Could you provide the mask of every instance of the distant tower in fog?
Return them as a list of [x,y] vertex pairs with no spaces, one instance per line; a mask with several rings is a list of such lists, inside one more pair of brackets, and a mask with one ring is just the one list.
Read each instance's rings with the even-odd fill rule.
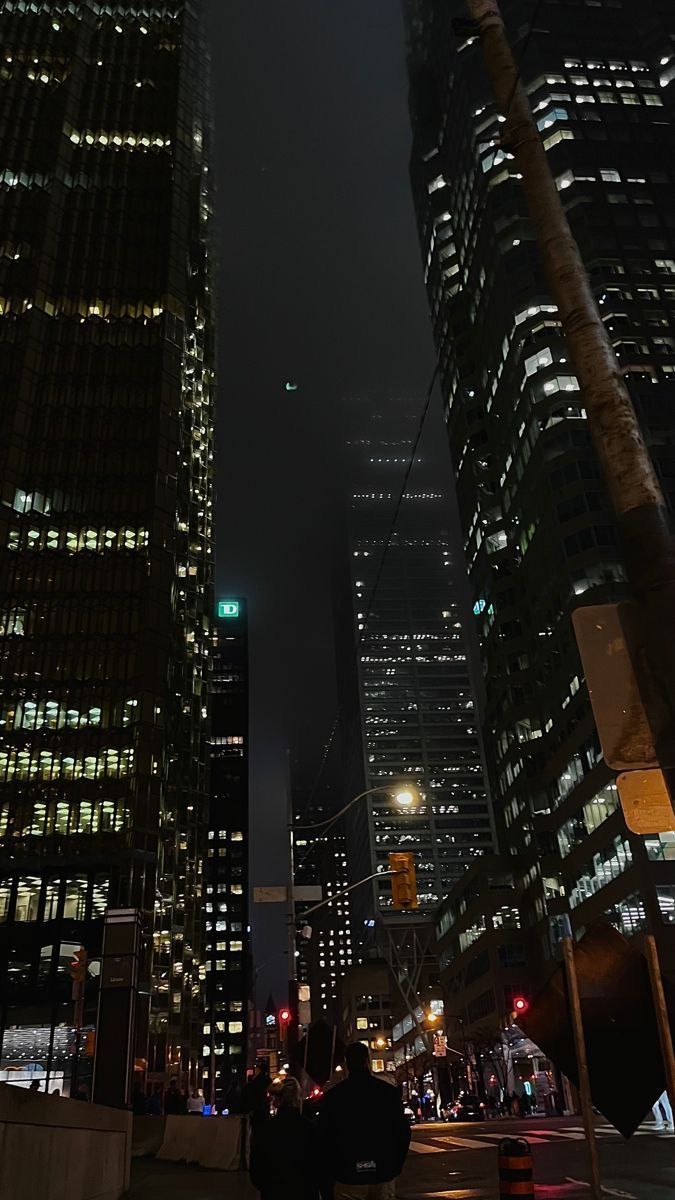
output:
[[[356,880],[387,866],[389,852],[406,848],[415,852],[420,908],[414,919],[429,915],[475,856],[493,848],[493,837],[458,597],[456,571],[450,540],[450,505],[442,469],[420,455],[416,461],[383,567],[382,557],[419,422],[419,405],[405,399],[355,405],[348,447],[349,501],[348,523],[349,597],[345,592],[337,623],[342,722],[341,739],[347,774],[346,799],[360,791],[408,776],[420,790],[423,804],[414,812],[399,813],[383,793],[371,797],[354,810],[348,825],[349,875]],[[391,881],[387,878],[356,890],[351,903],[359,926],[379,913],[388,920],[410,920],[412,914],[391,913]]]

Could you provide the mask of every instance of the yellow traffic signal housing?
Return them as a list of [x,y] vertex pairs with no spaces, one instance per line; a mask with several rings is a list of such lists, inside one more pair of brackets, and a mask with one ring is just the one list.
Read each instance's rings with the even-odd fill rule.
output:
[[83,948],[74,952],[70,967],[71,980],[75,983],[81,983],[85,981],[87,972],[88,960],[87,951]]
[[408,852],[389,853],[389,870],[391,871],[393,908],[397,910],[417,909],[418,903],[415,866],[413,854]]

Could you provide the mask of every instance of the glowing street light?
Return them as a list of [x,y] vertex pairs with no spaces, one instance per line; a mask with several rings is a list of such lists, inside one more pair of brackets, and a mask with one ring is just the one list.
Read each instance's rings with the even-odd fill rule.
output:
[[396,804],[403,809],[410,809],[418,806],[420,801],[418,790],[410,787],[406,787],[395,793],[394,798]]

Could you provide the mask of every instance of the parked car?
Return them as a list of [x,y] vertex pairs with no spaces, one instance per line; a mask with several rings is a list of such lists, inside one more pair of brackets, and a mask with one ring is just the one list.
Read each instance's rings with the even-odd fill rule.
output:
[[457,1121],[481,1121],[486,1119],[485,1105],[477,1097],[464,1092],[455,1102],[443,1110],[443,1115],[446,1120]]

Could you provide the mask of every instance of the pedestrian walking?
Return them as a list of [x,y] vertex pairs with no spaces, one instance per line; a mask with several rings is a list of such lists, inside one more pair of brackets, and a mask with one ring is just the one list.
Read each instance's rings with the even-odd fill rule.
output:
[[301,1115],[302,1095],[297,1079],[287,1078],[278,1093],[278,1106],[275,1116],[260,1113],[253,1127],[250,1158],[250,1176],[253,1184],[261,1194],[263,1200],[322,1200],[329,1200],[330,1192],[321,1192],[321,1159],[319,1137],[317,1127]]
[[665,1130],[672,1133],[674,1131],[673,1114],[667,1093],[665,1090],[654,1105],[652,1110],[654,1118],[655,1124],[654,1128],[658,1130]]
[[187,1109],[188,1115],[203,1115],[204,1100],[200,1093],[195,1089],[193,1089],[187,1101]]
[[156,1085],[154,1090],[148,1101],[147,1109],[148,1115],[155,1116],[162,1116],[162,1089],[160,1084]]
[[395,1196],[395,1183],[402,1170],[410,1142],[411,1132],[398,1091],[393,1086],[371,1074],[368,1046],[356,1041],[345,1050],[348,1078],[331,1089],[324,1096],[319,1113],[318,1124],[326,1167],[334,1184],[334,1200],[389,1200]]

